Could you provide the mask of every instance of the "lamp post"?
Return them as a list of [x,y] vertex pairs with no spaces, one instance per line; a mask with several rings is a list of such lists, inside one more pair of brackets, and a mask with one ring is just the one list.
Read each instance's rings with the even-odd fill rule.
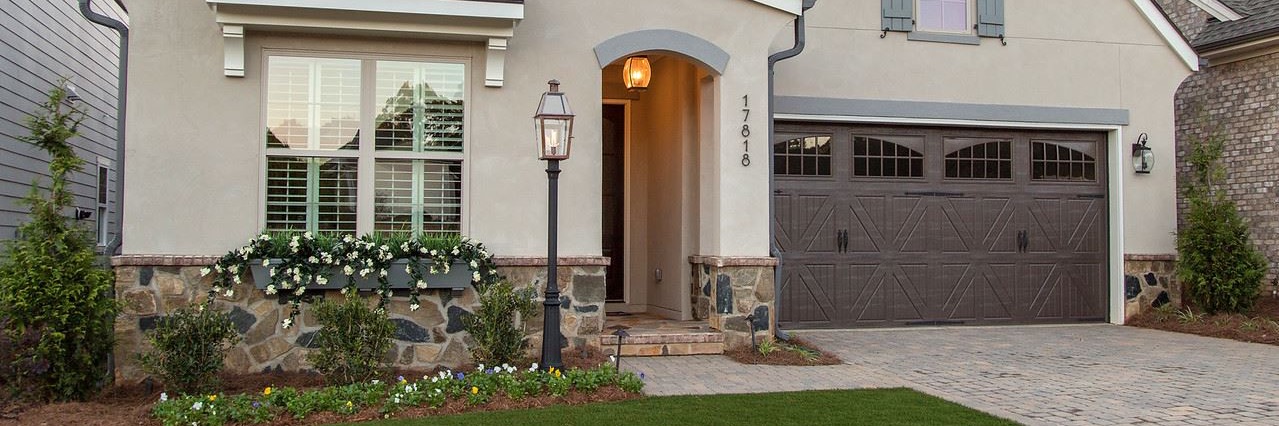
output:
[[543,94],[534,118],[539,147],[539,160],[547,160],[548,192],[548,268],[544,302],[544,321],[541,357],[543,368],[562,369],[561,353],[560,300],[557,279],[558,180],[560,172],[559,162],[569,158],[571,145],[574,115],[564,94],[559,91],[559,82],[552,79],[549,83],[549,90]]

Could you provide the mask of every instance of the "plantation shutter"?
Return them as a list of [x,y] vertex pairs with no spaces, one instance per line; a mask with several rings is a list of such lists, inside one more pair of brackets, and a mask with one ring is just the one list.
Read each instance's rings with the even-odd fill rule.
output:
[[977,0],[977,35],[983,37],[1004,37],[1004,0]]
[[353,158],[329,158],[270,156],[267,162],[267,178],[266,227],[268,231],[295,231],[312,230],[329,232],[356,233],[356,210],[357,160]]
[[913,19],[914,13],[913,6],[915,0],[881,0],[882,12],[882,29],[885,31],[894,31],[909,32],[913,30]]

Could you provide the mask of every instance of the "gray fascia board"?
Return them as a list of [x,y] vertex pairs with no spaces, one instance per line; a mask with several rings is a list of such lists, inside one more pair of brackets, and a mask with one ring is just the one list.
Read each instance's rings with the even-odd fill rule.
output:
[[875,117],[888,118],[989,121],[1061,124],[1081,124],[1126,126],[1130,123],[1129,111],[1125,109],[1085,108],[986,104],[854,99],[840,99],[811,97],[777,96],[774,114],[825,116]]

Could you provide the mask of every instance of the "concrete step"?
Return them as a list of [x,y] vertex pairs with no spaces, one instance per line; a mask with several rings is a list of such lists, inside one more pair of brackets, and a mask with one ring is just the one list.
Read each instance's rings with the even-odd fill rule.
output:
[[[715,355],[724,353],[724,336],[717,332],[692,332],[684,333],[640,334],[628,336],[622,339],[621,350],[622,356],[667,356],[690,355]],[[601,348],[607,353],[614,353],[618,347],[618,337],[611,335],[600,336]]]

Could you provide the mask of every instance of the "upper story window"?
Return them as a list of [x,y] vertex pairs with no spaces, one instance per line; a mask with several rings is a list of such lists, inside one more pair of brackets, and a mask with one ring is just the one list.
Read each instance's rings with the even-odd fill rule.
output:
[[958,33],[970,33],[969,16],[971,8],[971,0],[918,0],[918,9],[916,23],[916,30],[923,31]]
[[881,0],[881,27],[885,36],[890,32],[910,32],[908,39],[921,41],[948,42],[967,44],[980,44],[980,37],[992,37],[1004,39],[1004,0]]
[[305,231],[363,234],[368,232],[459,233],[462,229],[462,167],[465,121],[466,64],[457,62],[387,61],[368,59],[317,58],[274,55],[268,58],[265,137],[266,151],[266,230],[271,231]]

